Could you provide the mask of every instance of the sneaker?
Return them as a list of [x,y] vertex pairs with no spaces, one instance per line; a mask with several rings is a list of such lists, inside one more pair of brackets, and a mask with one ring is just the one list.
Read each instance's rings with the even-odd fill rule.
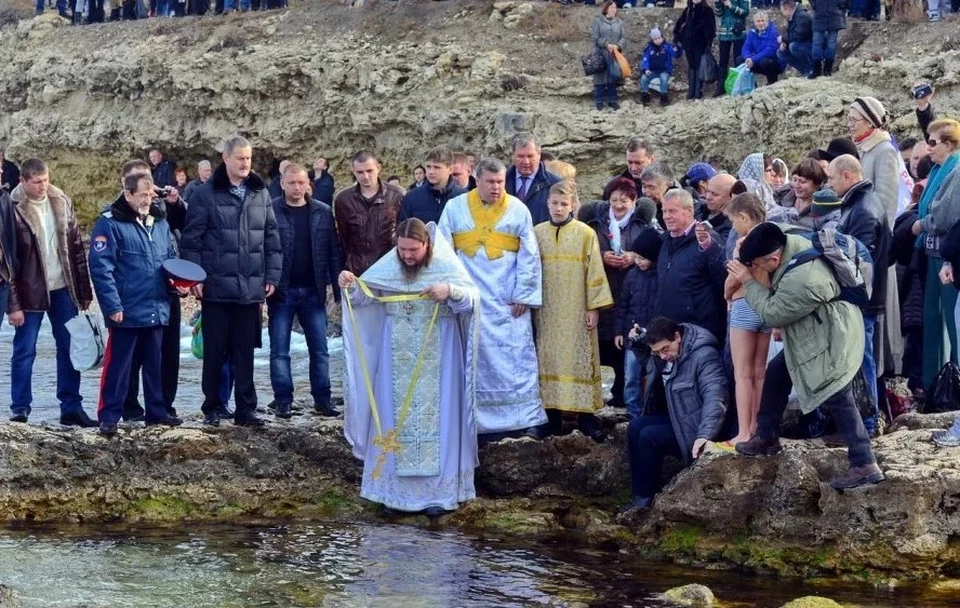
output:
[[264,420],[254,415],[248,415],[241,417],[235,416],[233,422],[235,426],[252,427],[262,427],[266,424]]
[[21,423],[27,423],[28,419],[27,414],[20,412],[21,413],[16,413],[8,419],[12,422]]
[[432,519],[438,518],[443,516],[451,512],[444,509],[440,507],[429,507],[423,510],[423,514]]
[[76,426],[82,428],[90,428],[97,427],[100,425],[88,416],[85,411],[81,410],[61,415],[60,420],[60,424],[66,426]]
[[221,405],[217,413],[220,419],[232,419],[235,414],[233,410],[230,410],[228,406],[225,404]]
[[99,433],[106,437],[111,437],[116,435],[118,430],[117,424],[113,423],[103,422],[99,424]]
[[939,431],[932,434],[931,440],[936,446],[944,448],[953,447],[960,447],[960,436],[948,430],[949,431]]
[[291,404],[287,403],[276,404],[275,413],[276,417],[285,419],[289,419],[292,415],[292,411]]
[[751,457],[760,456],[771,456],[776,455],[782,452],[782,446],[778,439],[774,440],[764,440],[758,435],[754,435],[749,441],[736,444],[735,449],[738,454]]
[[872,463],[861,467],[851,467],[844,473],[830,482],[830,486],[837,490],[851,489],[868,484],[876,484],[886,480],[882,471],[876,463]]
[[144,422],[146,427],[157,426],[159,425],[173,427],[183,425],[183,421],[180,417],[168,416],[157,420],[148,421]]
[[314,410],[318,415],[326,417],[339,417],[342,413],[328,402],[316,402],[314,405]]
[[210,413],[205,415],[203,419],[202,424],[206,426],[218,427],[220,424],[220,416],[216,413]]

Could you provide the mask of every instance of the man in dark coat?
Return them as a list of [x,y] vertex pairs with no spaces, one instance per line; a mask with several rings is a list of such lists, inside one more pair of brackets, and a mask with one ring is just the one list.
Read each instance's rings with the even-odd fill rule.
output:
[[813,64],[811,78],[816,78],[822,75],[827,76],[831,75],[836,54],[837,42],[839,31],[846,28],[846,8],[847,0],[811,0],[810,4],[814,12],[812,46],[811,56]]
[[329,172],[329,166],[328,161],[324,158],[318,158],[314,164],[314,168],[313,199],[327,204],[332,206],[335,190],[335,182],[333,177]]
[[176,169],[175,163],[165,158],[158,148],[150,149],[148,156],[152,170],[153,179],[155,184],[158,188],[163,188],[176,185],[174,174]]
[[205,425],[219,425],[221,369],[225,354],[229,352],[235,371],[235,408],[234,424],[242,426],[262,426],[265,422],[256,416],[257,397],[253,379],[253,351],[260,338],[262,321],[260,308],[265,299],[273,294],[281,279],[283,255],[274,211],[263,180],[251,171],[252,151],[250,143],[241,136],[225,141],[221,165],[195,195],[189,208],[181,240],[181,253],[183,258],[201,265],[207,273],[207,280],[190,291],[202,301],[204,352],[202,385],[205,398],[202,408]]
[[548,172],[540,157],[542,152],[532,133],[522,132],[513,137],[512,143],[513,165],[508,169],[506,177],[506,192],[521,200],[530,211],[534,226],[550,219],[547,204],[550,187],[562,180],[559,176]]
[[0,149],[0,189],[7,193],[11,192],[20,182],[20,171],[17,165],[5,157],[5,150]]
[[813,21],[807,9],[795,0],[781,0],[781,12],[788,20],[786,33],[780,39],[778,53],[778,59],[793,67],[801,74],[809,77],[812,73],[812,62],[811,57],[813,33]]
[[696,228],[693,199],[689,193],[681,189],[673,189],[666,193],[663,203],[664,222],[667,231],[658,261],[658,286],[656,314],[673,318],[679,322],[692,323],[709,330],[720,344],[724,343],[726,331],[726,305],[723,295],[723,287],[726,277],[723,248],[710,235],[708,231]]
[[0,314],[6,314],[11,282],[17,271],[17,249],[13,211],[13,204],[8,194],[0,190]]
[[870,181],[863,178],[861,163],[851,155],[842,155],[832,161],[827,170],[830,185],[841,198],[840,217],[837,232],[854,237],[866,246],[873,258],[874,274],[870,301],[863,310],[866,343],[863,361],[863,369],[873,400],[873,414],[863,420],[867,431],[872,435],[876,432],[878,400],[878,383],[874,341],[876,328],[886,309],[888,256],[892,240],[892,235],[884,208]]
[[728,385],[716,339],[709,331],[692,324],[681,324],[662,316],[653,319],[647,326],[645,341],[653,355],[648,364],[647,375],[649,380],[645,396],[643,414],[631,420],[626,434],[631,472],[633,500],[626,509],[647,508],[662,487],[662,465],[666,456],[674,456],[688,466],[699,456],[708,441],[718,439],[723,426],[729,399]]
[[677,45],[682,48],[687,58],[689,87],[687,99],[698,99],[702,97],[702,85],[699,80],[699,68],[702,57],[711,47],[716,34],[716,22],[713,10],[704,0],[692,0],[683,12],[677,22],[674,29],[674,40]]
[[634,181],[637,193],[642,192],[642,185],[641,178],[644,171],[650,166],[657,162],[651,146],[646,141],[639,137],[633,137],[628,142],[626,149],[626,169],[621,173],[613,177],[604,188],[602,200],[608,201],[612,192],[612,185],[621,177],[629,178]]
[[426,223],[433,222],[438,222],[444,208],[448,201],[469,191],[456,184],[451,174],[454,154],[446,147],[436,147],[429,151],[424,163],[425,173],[425,183],[407,192],[404,196],[398,218],[398,223],[407,219],[416,218]]

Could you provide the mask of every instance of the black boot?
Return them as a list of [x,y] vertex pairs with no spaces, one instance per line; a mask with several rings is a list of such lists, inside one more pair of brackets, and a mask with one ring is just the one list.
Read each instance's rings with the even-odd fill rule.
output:
[[834,60],[828,59],[823,61],[823,67],[822,76],[831,76],[833,72],[833,68]]
[[668,106],[669,104],[669,97],[667,93],[659,93],[660,99],[660,105],[663,106]]
[[808,77],[810,79],[816,79],[822,75],[822,70],[823,62],[817,61],[813,61],[813,69],[811,73]]
[[640,95],[640,99],[641,103],[645,105],[649,103],[650,101],[650,96],[649,92],[641,92]]

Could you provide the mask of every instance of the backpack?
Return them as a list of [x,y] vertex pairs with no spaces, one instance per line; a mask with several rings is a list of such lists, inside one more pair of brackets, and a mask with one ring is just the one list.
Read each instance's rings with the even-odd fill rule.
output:
[[840,299],[862,308],[870,302],[875,268],[872,257],[865,245],[854,237],[837,232],[833,229],[824,229],[817,232],[811,232],[796,228],[784,230],[788,234],[796,234],[812,240],[812,247],[795,255],[790,261],[786,272],[816,259],[823,259],[831,269],[840,287]]

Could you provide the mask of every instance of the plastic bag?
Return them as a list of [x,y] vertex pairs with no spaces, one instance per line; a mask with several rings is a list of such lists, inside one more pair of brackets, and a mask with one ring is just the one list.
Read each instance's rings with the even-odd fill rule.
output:
[[203,346],[202,327],[202,315],[198,313],[193,323],[191,345],[191,352],[194,357],[198,359],[203,359],[204,350]]
[[699,79],[701,84],[709,84],[718,81],[719,67],[711,52],[707,52],[702,55],[699,67]]
[[606,54],[607,82],[611,83],[619,81],[623,79],[623,74],[620,65],[612,53],[608,53]]
[[71,363],[76,371],[82,372],[100,368],[103,363],[105,348],[104,333],[102,325],[98,317],[93,313],[86,311],[82,311],[64,324],[70,335],[70,347],[69,352]]
[[756,80],[754,75],[744,64],[734,69],[738,71],[738,75],[734,83],[730,95],[733,96],[742,96],[751,93],[756,87]]
[[960,367],[949,361],[943,367],[935,378],[929,389],[921,411],[926,414],[946,412],[960,410]]
[[733,88],[740,73],[736,67],[728,69],[724,84],[724,90],[728,95],[732,94]]
[[616,48],[613,52],[614,58],[620,69],[622,78],[625,79],[631,77],[632,71],[629,62],[623,54]]

